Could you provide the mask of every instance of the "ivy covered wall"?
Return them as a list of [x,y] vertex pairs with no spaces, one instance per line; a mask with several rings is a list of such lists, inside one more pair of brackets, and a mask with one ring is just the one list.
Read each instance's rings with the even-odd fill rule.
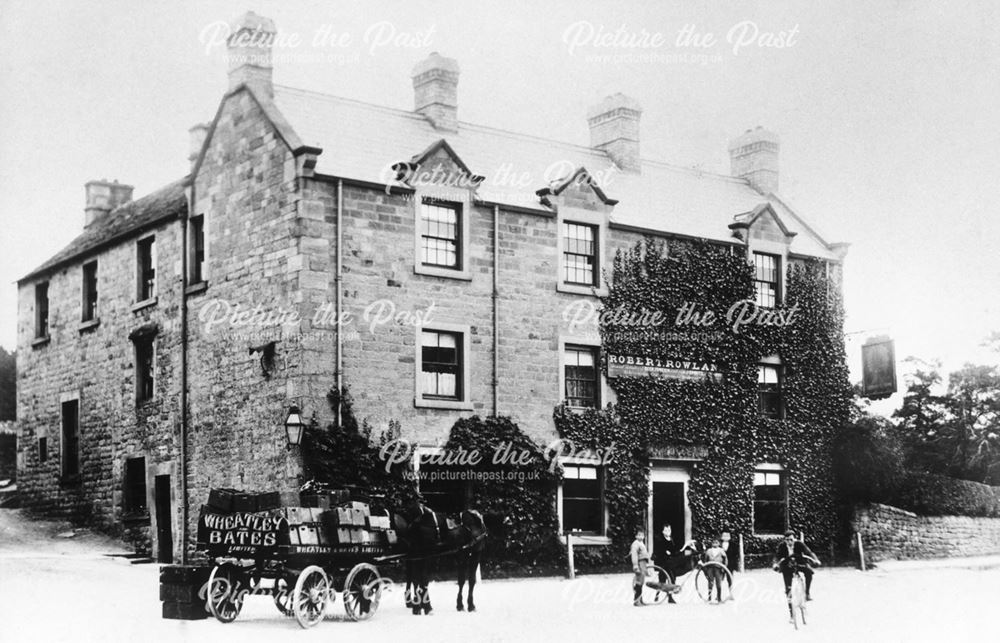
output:
[[[743,534],[749,554],[772,547],[752,537],[753,469],[759,462],[782,464],[787,474],[789,524],[817,546],[825,546],[837,533],[831,467],[831,437],[847,420],[851,392],[845,358],[842,329],[843,315],[839,282],[821,261],[795,261],[786,272],[783,302],[774,311],[733,327],[741,312],[732,305],[755,297],[752,269],[742,251],[701,242],[665,242],[648,239],[616,255],[600,326],[606,374],[608,354],[668,360],[691,360],[713,364],[721,377],[689,379],[662,379],[646,376],[617,377],[611,381],[618,403],[601,410],[578,413],[559,406],[554,415],[559,434],[579,445],[614,449],[615,456],[605,475],[611,545],[604,554],[610,562],[621,557],[638,526],[645,525],[649,485],[651,449],[690,445],[704,449],[705,457],[692,465],[688,498],[695,538],[715,536],[724,528]],[[779,355],[784,368],[783,419],[763,419],[758,410],[757,370],[762,357]],[[685,320],[677,314],[690,311],[702,316]],[[660,312],[659,324],[649,324],[654,312]]]

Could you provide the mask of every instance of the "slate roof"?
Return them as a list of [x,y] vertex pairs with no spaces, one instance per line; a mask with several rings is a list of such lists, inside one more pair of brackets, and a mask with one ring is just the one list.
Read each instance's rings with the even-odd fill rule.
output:
[[[604,152],[587,147],[461,122],[456,133],[437,130],[420,114],[293,88],[275,85],[275,104],[304,144],[323,148],[314,171],[323,174],[384,184],[392,182],[392,164],[407,161],[443,137],[472,173],[486,177],[476,193],[485,201],[540,208],[536,191],[553,184],[583,166],[597,180],[608,198],[617,200],[610,221],[651,230],[722,241],[733,241],[729,226],[739,214],[748,213],[768,201],[790,231],[797,233],[789,246],[792,253],[831,259],[837,258],[826,241],[779,197],[761,195],[743,179],[642,159],[640,175],[620,172]],[[516,178],[504,185],[503,176]]]
[[179,217],[186,211],[187,203],[185,188],[188,179],[185,177],[169,184],[139,199],[132,201],[104,214],[98,215],[90,225],[86,227],[82,233],[61,250],[45,262],[20,279],[18,284],[42,275],[126,237],[133,236],[153,227],[163,221]]
[[[555,185],[584,167],[609,199],[617,200],[610,221],[649,230],[733,243],[729,223],[769,202],[787,229],[795,234],[789,252],[832,260],[838,258],[827,240],[777,195],[761,195],[743,179],[642,159],[640,174],[622,173],[605,153],[593,148],[462,122],[456,132],[441,132],[420,114],[304,90],[275,85],[276,114],[268,105],[264,112],[293,140],[290,144],[323,148],[314,171],[323,174],[381,184],[391,183],[395,176],[392,165],[409,160],[443,139],[473,174],[485,177],[477,192],[482,201],[542,209],[535,191]],[[185,177],[95,219],[78,237],[44,263],[20,279],[18,284],[52,271],[98,249],[145,230],[165,220],[181,216],[186,210]]]

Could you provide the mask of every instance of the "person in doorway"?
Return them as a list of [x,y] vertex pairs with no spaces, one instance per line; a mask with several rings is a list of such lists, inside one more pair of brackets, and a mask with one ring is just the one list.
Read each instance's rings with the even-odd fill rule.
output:
[[[716,592],[716,602],[721,604],[721,583],[725,574],[719,567],[712,565],[704,567],[703,571],[708,581],[708,595],[710,600],[714,587]],[[706,562],[712,562],[727,566],[727,556],[725,552],[721,547],[721,541],[717,539],[712,542],[712,546],[704,552],[703,559]]]
[[634,606],[643,606],[641,596],[642,590],[645,580],[647,567],[650,561],[650,557],[645,544],[645,532],[640,528],[636,533],[635,538],[630,549],[630,557],[634,574],[633,581],[633,587],[634,595],[633,602]]

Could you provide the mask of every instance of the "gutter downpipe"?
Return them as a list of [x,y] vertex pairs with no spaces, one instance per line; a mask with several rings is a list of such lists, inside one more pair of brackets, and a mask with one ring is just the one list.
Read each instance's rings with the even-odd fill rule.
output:
[[336,267],[335,276],[336,310],[336,384],[338,395],[338,402],[336,412],[336,421],[338,429],[342,425],[343,362],[342,358],[343,350],[341,319],[343,302],[342,297],[343,263],[342,259],[343,197],[343,180],[338,177],[337,184],[336,242]]
[[187,564],[187,542],[189,514],[187,480],[187,454],[188,404],[187,387],[188,383],[187,362],[188,343],[187,332],[187,300],[188,274],[188,239],[187,235],[188,219],[195,203],[195,182],[192,178],[189,194],[189,208],[181,222],[182,242],[182,264],[180,313],[181,319],[181,381],[180,400],[181,414],[180,437],[180,490],[182,510],[181,531],[181,564]]
[[492,376],[493,382],[493,414],[495,418],[498,414],[498,388],[499,384],[498,371],[498,301],[499,297],[498,286],[499,254],[499,205],[494,204],[493,209],[493,276],[492,299],[493,329],[493,372]]

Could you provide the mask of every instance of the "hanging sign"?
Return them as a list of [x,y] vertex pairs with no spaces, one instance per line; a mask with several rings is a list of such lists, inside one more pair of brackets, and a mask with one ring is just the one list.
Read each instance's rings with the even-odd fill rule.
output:
[[862,364],[863,368],[862,395],[870,399],[883,399],[887,398],[897,391],[897,385],[895,363],[894,341],[885,336],[869,338],[862,347]]

